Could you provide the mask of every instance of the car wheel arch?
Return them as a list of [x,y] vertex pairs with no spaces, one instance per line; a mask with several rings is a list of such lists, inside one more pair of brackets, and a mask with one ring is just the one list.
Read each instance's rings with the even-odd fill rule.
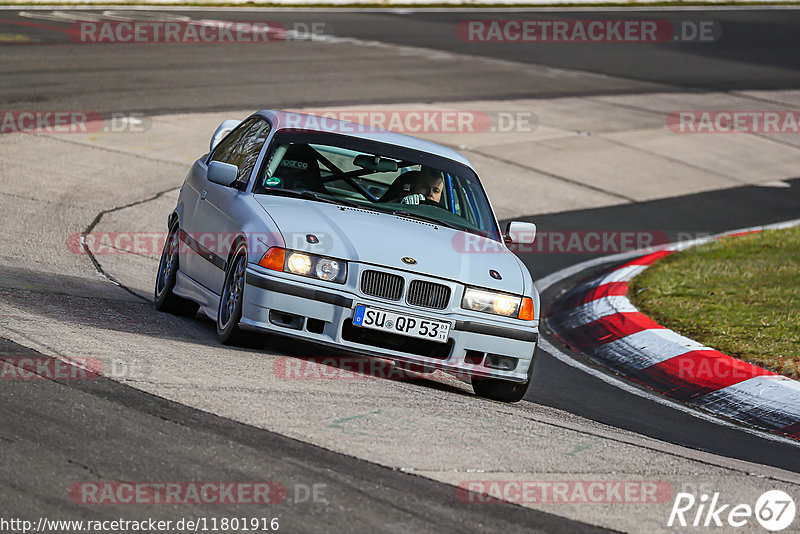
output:
[[245,249],[245,254],[247,255],[249,250],[247,243],[247,239],[242,235],[237,235],[237,237],[232,241],[232,245],[229,251],[227,256],[225,265],[227,270],[231,263],[234,259],[236,254],[241,246],[243,245]]

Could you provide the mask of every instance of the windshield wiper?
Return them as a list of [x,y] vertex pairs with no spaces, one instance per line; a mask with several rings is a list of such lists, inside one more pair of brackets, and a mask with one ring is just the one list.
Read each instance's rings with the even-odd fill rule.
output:
[[297,198],[302,198],[327,203],[362,208],[363,206],[355,202],[349,200],[343,199],[329,195],[308,190],[298,191],[287,189],[270,189],[267,194],[271,194],[281,196],[289,196]]

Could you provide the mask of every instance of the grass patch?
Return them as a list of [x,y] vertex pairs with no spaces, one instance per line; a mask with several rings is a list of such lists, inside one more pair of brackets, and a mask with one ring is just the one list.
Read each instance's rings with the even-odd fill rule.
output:
[[669,256],[657,262],[632,281],[628,296],[640,310],[661,324],[684,335],[727,354],[796,379],[800,379],[800,227],[762,232],[745,236],[725,238]]

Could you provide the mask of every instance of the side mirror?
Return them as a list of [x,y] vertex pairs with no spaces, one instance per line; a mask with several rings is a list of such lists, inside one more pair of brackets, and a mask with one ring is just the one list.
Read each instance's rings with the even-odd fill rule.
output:
[[517,221],[512,221],[507,224],[504,236],[505,243],[524,244],[531,244],[535,241],[537,227],[534,223]]
[[238,167],[231,164],[218,161],[211,161],[208,167],[207,176],[208,180],[214,183],[228,187],[232,185],[236,181],[238,174]]
[[210,151],[213,151],[219,142],[241,123],[242,121],[237,120],[233,119],[229,119],[222,122],[218,127],[214,133],[211,139],[210,144]]

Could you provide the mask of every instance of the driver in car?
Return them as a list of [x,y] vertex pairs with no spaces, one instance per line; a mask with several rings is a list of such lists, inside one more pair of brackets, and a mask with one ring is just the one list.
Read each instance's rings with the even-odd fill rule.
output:
[[411,205],[417,205],[426,200],[438,204],[440,203],[443,186],[443,180],[441,174],[437,171],[423,166],[421,171],[416,171],[417,175],[415,180],[411,187],[410,194],[402,198],[401,203]]

